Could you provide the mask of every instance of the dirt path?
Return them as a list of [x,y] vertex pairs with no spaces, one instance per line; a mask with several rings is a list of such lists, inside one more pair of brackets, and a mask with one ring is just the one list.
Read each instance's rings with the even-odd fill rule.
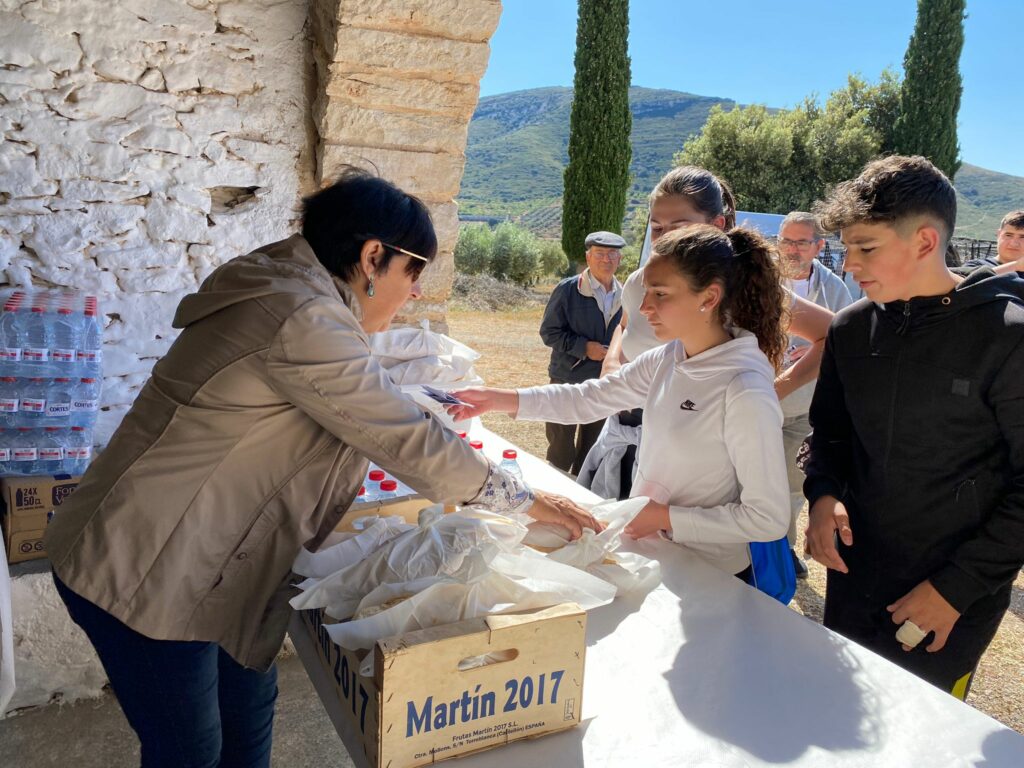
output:
[[[541,342],[538,330],[543,309],[539,307],[512,312],[484,312],[452,309],[448,317],[451,335],[476,349],[482,356],[475,368],[488,384],[496,386],[529,386],[548,382],[547,368],[550,352]],[[1012,603],[991,646],[982,661],[968,700],[970,704],[1019,732],[1024,733],[1024,577],[1019,576],[1015,583]],[[488,428],[533,454],[543,456],[546,448],[543,423],[517,422],[503,415],[486,415],[483,420]],[[809,580],[798,583],[798,592],[790,607],[816,621],[821,622],[825,587],[825,569],[812,561]]]

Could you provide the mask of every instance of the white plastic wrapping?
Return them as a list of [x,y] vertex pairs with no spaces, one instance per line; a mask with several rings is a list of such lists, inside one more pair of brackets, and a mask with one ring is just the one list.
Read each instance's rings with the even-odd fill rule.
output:
[[336,572],[361,561],[384,544],[402,533],[417,528],[399,516],[382,517],[374,515],[363,518],[362,530],[334,545],[313,553],[301,550],[293,565],[293,571],[297,574],[315,579],[325,578]]
[[299,585],[304,591],[291,600],[292,608],[299,609],[325,608],[330,616],[340,619],[350,618],[365,595],[383,584],[396,584],[455,573],[470,552],[484,553],[489,561],[501,548],[509,548],[518,544],[526,533],[525,527],[507,517],[481,512],[471,515],[438,515],[391,539],[361,559],[351,563],[318,580],[308,580]]

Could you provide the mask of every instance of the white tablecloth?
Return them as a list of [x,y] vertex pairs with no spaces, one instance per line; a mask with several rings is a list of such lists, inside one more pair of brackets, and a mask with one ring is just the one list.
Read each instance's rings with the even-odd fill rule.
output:
[[[684,766],[727,768],[754,766],[900,768],[970,766],[1021,768],[1024,764],[1024,738],[985,715],[750,588],[670,542],[647,540],[630,545],[638,552],[661,561],[663,585],[636,599],[622,599],[589,613],[582,725],[570,731],[512,744],[457,760],[457,768],[609,766],[621,767]],[[366,763],[319,665],[307,632],[292,631],[294,643],[327,710],[359,767]],[[582,501],[595,501],[594,496],[540,460],[520,451],[520,463],[531,485]],[[485,453],[495,459],[509,443],[479,428],[473,434],[483,440]]]

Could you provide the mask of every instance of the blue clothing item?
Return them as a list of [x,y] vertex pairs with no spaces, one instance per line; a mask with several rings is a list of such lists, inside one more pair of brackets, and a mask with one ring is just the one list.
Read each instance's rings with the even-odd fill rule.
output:
[[141,740],[141,768],[269,768],[274,708],[277,692],[277,670],[273,665],[266,673],[242,667],[214,642],[153,640],[136,632],[105,611],[73,592],[54,575],[55,585],[73,620],[83,629],[96,650],[128,722]]
[[796,592],[796,581],[795,568],[787,537],[770,542],[753,542],[749,544],[751,563],[751,578],[749,583],[757,589],[787,606]]
[[607,323],[604,313],[595,296],[589,280],[589,269],[578,275],[564,279],[553,290],[544,313],[539,333],[546,346],[552,349],[551,359],[548,370],[550,378],[569,383],[579,383],[600,376],[602,361],[588,359],[586,353],[586,343],[591,340],[608,346],[615,327],[621,320],[621,286],[617,285],[613,312]]

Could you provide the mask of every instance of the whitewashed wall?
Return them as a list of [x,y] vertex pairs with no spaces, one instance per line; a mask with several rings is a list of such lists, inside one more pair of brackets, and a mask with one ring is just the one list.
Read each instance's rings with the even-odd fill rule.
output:
[[65,286],[99,293],[106,319],[104,412],[97,427],[97,442],[104,443],[176,333],[169,327],[176,303],[221,262],[293,232],[300,193],[313,189],[312,125],[309,107],[313,78],[308,29],[308,0],[189,0],[0,0],[0,271],[8,284]]

